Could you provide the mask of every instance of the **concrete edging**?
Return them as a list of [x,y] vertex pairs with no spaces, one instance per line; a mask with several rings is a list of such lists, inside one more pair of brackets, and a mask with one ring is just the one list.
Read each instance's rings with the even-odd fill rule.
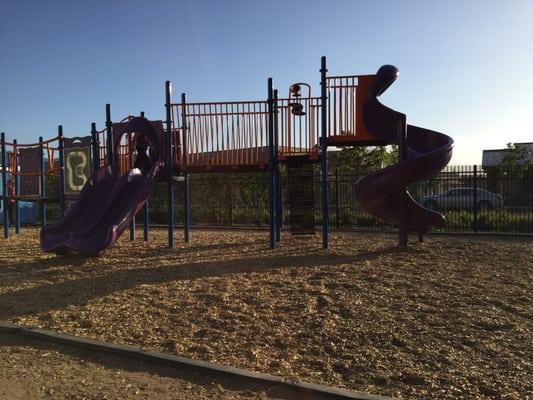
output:
[[131,346],[115,344],[87,338],[64,334],[44,329],[23,327],[7,322],[0,322],[0,333],[13,334],[58,344],[65,344],[90,350],[94,350],[131,358],[139,359],[144,361],[182,368],[186,367],[204,371],[214,374],[223,374],[263,383],[281,385],[289,389],[310,394],[320,395],[324,398],[359,400],[393,400],[389,397],[379,396],[316,384],[295,382],[280,377],[194,359],[163,353],[143,350]]

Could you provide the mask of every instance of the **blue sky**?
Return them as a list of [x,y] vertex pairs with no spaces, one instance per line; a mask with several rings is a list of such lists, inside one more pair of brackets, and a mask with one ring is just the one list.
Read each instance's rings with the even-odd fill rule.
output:
[[93,120],[103,128],[105,103],[111,102],[114,120],[144,110],[153,120],[164,116],[164,83],[167,79],[173,82],[175,100],[183,90],[191,101],[260,99],[266,97],[266,79],[271,75],[282,94],[294,81],[308,81],[318,91],[320,56],[327,55],[330,74],[374,73],[383,63],[399,66],[401,77],[382,98],[386,104],[407,114],[411,123],[450,134],[456,139],[455,164],[481,162],[481,149],[505,147],[508,142],[533,141],[533,2],[528,0],[414,1],[192,1],[136,0],[48,1],[0,0],[0,128],[9,138],[29,141],[54,135],[59,123],[63,124],[67,136],[86,135]]

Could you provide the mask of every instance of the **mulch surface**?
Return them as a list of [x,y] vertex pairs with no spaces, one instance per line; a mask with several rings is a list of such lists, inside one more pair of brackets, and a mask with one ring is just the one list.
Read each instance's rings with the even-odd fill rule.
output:
[[57,399],[86,400],[90,399],[107,400],[133,399],[146,400],[224,400],[228,399],[249,400],[270,398],[277,399],[291,399],[283,388],[275,385],[254,384],[237,379],[176,368],[171,368],[103,353],[99,353],[68,346],[54,344],[12,335],[0,335],[0,400]]
[[37,230],[29,230],[0,243],[0,320],[195,358],[309,382],[410,399],[502,398],[519,400],[533,395],[533,239],[429,236],[425,242],[403,250],[396,247],[395,235],[346,233],[332,234],[330,250],[321,250],[319,236],[293,237],[285,233],[280,248],[268,250],[268,233],[257,231],[193,231],[190,244],[178,243],[173,250],[166,249],[165,231],[153,231],[150,242],[131,241],[125,236],[101,258],[85,259],[59,257],[40,253]]

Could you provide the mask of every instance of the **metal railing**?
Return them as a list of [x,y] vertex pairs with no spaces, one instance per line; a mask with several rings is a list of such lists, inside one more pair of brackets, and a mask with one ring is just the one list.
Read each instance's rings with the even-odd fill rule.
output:
[[[506,234],[533,235],[533,167],[514,169],[484,169],[479,166],[453,166],[447,168],[433,178],[413,185],[409,189],[413,197],[425,205],[443,213],[446,218],[446,225],[438,232],[465,234]],[[190,182],[191,210],[191,223],[195,226],[268,227],[268,176],[266,172],[230,173],[191,174]],[[375,217],[361,210],[354,195],[354,183],[365,174],[332,170],[329,175],[329,220],[331,229],[342,231],[395,231],[397,227],[385,224]],[[166,187],[164,183],[159,183],[149,201],[151,224],[167,224]],[[290,219],[287,194],[287,176],[283,170],[281,176],[283,212],[283,223],[288,227]],[[175,185],[176,212],[175,217],[176,224],[182,221],[182,197],[183,184],[179,182]],[[318,227],[320,223],[320,175],[317,168],[315,175],[315,220]],[[59,205],[50,204],[48,214],[51,221],[59,218]],[[58,181],[49,176],[47,184],[52,194],[58,190]]]
[[[409,188],[410,194],[422,204],[443,213],[446,218],[446,225],[438,232],[455,233],[483,233],[533,235],[533,166],[529,170],[501,169],[484,169],[479,166],[453,166],[447,168],[433,178],[416,184]],[[208,175],[191,174],[191,223],[200,226],[268,227],[268,177],[266,173],[220,173]],[[394,231],[396,227],[383,223],[377,218],[361,210],[354,194],[354,183],[365,175],[335,170],[329,173],[329,221],[332,229],[343,230]],[[287,176],[283,171],[281,182],[283,197],[283,222],[287,227],[290,219],[287,194]],[[151,217],[156,218],[161,213],[161,220],[152,222],[165,223],[165,203],[163,194],[160,201],[151,200]],[[317,226],[321,223],[320,202],[320,175],[317,170],[315,174],[315,219]],[[176,222],[181,221],[181,194],[177,193]],[[183,189],[178,185],[175,190],[179,192]]]
[[278,99],[276,106],[277,112],[276,119],[277,141],[278,157],[281,159],[285,157],[305,155],[318,160],[318,140],[320,129],[320,115],[321,99],[317,97],[304,97],[296,99]]
[[184,113],[187,130],[186,135],[186,148],[184,154],[184,164],[190,169],[197,167],[215,168],[219,167],[226,168],[245,166],[265,166],[268,162],[268,113],[266,101],[240,101],[232,102],[187,103],[184,108],[182,104],[172,104],[173,126],[178,129],[181,125]]

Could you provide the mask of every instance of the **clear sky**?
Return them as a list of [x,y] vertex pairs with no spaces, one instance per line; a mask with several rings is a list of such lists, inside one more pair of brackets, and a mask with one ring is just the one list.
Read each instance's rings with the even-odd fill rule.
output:
[[327,55],[330,74],[374,73],[384,63],[395,64],[401,71],[400,78],[382,98],[386,104],[407,114],[411,123],[450,134],[457,140],[453,163],[480,163],[482,149],[505,147],[506,143],[533,141],[533,0],[367,1],[302,0],[298,1],[160,0],[95,0],[87,1],[57,0],[0,0],[0,127],[9,137],[24,142],[55,135],[58,123],[63,124],[66,136],[87,135],[92,120],[103,128],[105,103],[112,103],[113,120],[144,110],[151,119],[164,117],[164,81],[173,81],[175,101],[183,90],[191,101],[263,99],[266,95],[266,80],[270,75],[282,93],[295,81],[308,81],[318,91],[320,56]]

